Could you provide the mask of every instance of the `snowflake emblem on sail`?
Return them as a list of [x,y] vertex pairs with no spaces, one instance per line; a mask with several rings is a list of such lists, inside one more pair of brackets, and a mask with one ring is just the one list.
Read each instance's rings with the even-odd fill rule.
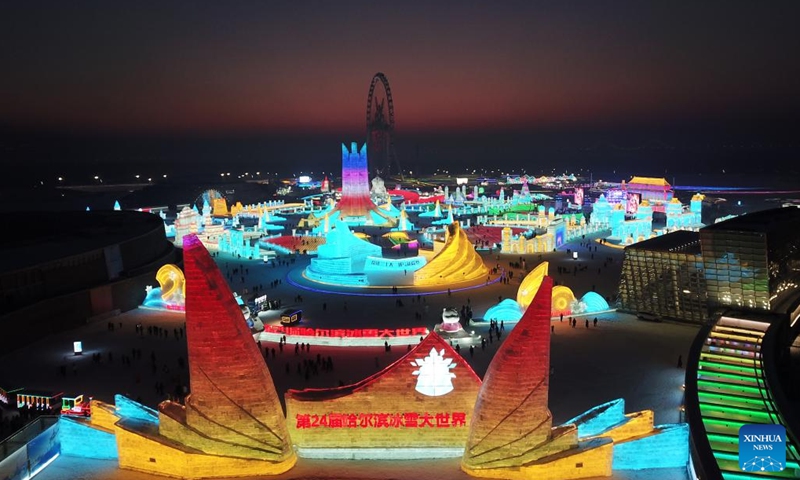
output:
[[452,384],[452,380],[456,375],[449,370],[455,368],[456,364],[449,358],[444,358],[444,348],[439,353],[433,347],[428,356],[411,362],[412,366],[419,367],[412,374],[418,377],[415,390],[420,393],[427,396],[441,396],[451,392],[454,388]]

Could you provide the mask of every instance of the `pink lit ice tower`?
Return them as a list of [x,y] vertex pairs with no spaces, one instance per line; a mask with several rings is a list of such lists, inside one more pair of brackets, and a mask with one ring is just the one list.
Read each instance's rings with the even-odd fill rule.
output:
[[350,150],[342,143],[342,197],[336,208],[340,213],[342,217],[364,217],[370,211],[375,209],[375,205],[370,198],[367,158],[367,147],[365,143],[359,150],[356,142],[352,142]]

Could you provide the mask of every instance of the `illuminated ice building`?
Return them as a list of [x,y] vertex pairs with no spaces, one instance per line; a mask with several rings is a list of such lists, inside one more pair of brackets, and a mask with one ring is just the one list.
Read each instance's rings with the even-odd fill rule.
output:
[[653,231],[652,227],[653,219],[653,208],[646,199],[637,206],[634,218],[626,220],[626,209],[622,203],[610,204],[603,194],[593,203],[593,209],[590,220],[590,225],[611,230],[611,237],[625,244],[631,244],[651,237]]
[[366,143],[359,151],[357,144],[352,142],[350,149],[342,143],[342,197],[334,207],[318,216],[324,219],[314,229],[315,233],[320,234],[325,232],[324,227],[326,220],[329,225],[332,221],[341,220],[350,225],[375,225],[393,227],[397,226],[397,216],[393,216],[385,210],[378,207],[372,200],[370,193],[370,184],[368,176],[367,151]]
[[174,224],[175,232],[175,243],[181,245],[184,237],[190,234],[197,234],[199,227],[198,212],[185,206],[177,217]]
[[338,219],[326,237],[325,245],[319,245],[317,256],[305,270],[303,275],[309,280],[329,284],[352,286],[441,286],[485,280],[488,270],[466,235],[457,222],[447,226],[445,233],[445,241],[434,248],[434,253],[424,253],[418,250],[418,242],[408,242],[409,248],[401,245],[385,249],[364,239],[362,235],[352,232],[344,221]]
[[260,257],[260,248],[258,243],[252,244],[250,240],[245,234],[244,230],[230,229],[220,236],[218,246],[220,251],[228,253],[235,256],[240,256],[241,258],[256,259]]
[[691,199],[688,211],[684,209],[684,205],[680,203],[677,197],[673,197],[665,206],[666,220],[666,227],[668,231],[683,230],[696,230],[702,227],[702,203],[704,196],[700,194],[695,194]]

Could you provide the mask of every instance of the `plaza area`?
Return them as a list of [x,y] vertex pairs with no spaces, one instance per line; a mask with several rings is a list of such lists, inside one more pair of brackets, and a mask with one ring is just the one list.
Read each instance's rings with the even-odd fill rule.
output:
[[[87,395],[111,403],[118,392],[152,407],[169,396],[182,396],[189,381],[183,313],[138,309],[61,334],[44,337],[35,344],[2,356],[2,378],[11,386]],[[556,425],[595,406],[617,398],[625,398],[627,411],[654,410],[656,424],[681,422],[683,370],[676,365],[679,357],[685,358],[698,327],[684,324],[643,322],[630,315],[615,312],[579,318],[575,327],[557,317],[552,320],[550,396],[549,405]],[[286,276],[308,264],[307,256],[269,266],[259,261],[245,262],[222,256],[215,257],[222,273],[237,271],[229,276],[233,290],[243,293],[255,289],[273,299],[281,299],[283,306],[303,309],[303,325],[316,328],[367,328],[432,327],[441,321],[442,309],[469,305],[478,318],[501,298],[514,298],[524,274],[545,259],[556,282],[570,286],[577,296],[593,289],[605,297],[613,295],[617,286],[622,251],[602,246],[588,238],[580,244],[568,245],[554,253],[518,256],[482,254],[488,267],[516,272],[512,280],[465,291],[402,297],[402,307],[395,297],[361,297],[299,289],[286,282]],[[333,347],[311,346],[308,350],[289,343],[282,348],[276,343],[262,342],[262,351],[281,399],[287,389],[332,387],[356,382],[381,370],[407,352],[406,347]],[[460,471],[458,459],[411,461],[345,461],[300,459],[296,467],[279,478],[472,478]],[[83,478],[138,479],[160,478],[118,469],[115,462],[61,457],[37,477],[46,480]],[[505,325],[500,339],[474,349],[461,348],[460,355],[483,377],[495,351],[514,325]],[[684,479],[685,471],[660,470],[652,472],[615,472],[614,479]],[[488,322],[465,327],[488,337]],[[72,354],[73,341],[83,341],[84,353],[79,357]],[[321,368],[317,360],[330,357],[334,368]],[[578,251],[577,261],[566,250]]]

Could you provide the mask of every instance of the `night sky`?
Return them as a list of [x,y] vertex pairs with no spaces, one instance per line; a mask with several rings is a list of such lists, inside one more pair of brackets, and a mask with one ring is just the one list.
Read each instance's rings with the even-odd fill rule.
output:
[[[727,0],[702,2],[649,1],[523,2],[336,1],[306,2],[7,2],[0,7],[0,125],[5,129],[113,133],[119,135],[287,135],[297,138],[334,134],[363,135],[367,89],[374,72],[383,71],[390,81],[396,109],[399,149],[406,135],[405,158],[444,148],[434,147],[467,132],[478,150],[489,151],[493,134],[531,135],[547,144],[548,132],[557,131],[565,144],[608,142],[637,145],[645,138],[634,134],[645,127],[656,134],[645,141],[669,141],[670,129],[697,136],[699,131],[765,132],[787,142],[797,131],[800,103],[800,2],[740,2]],[[477,147],[474,132],[487,135],[486,143]]]

